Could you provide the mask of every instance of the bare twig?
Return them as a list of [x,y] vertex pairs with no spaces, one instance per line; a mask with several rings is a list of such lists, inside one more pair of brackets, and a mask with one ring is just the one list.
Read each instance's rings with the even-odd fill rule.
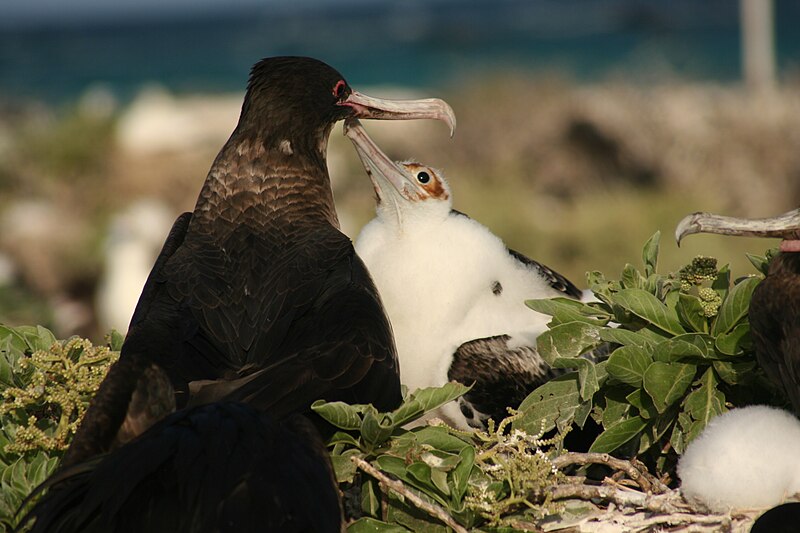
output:
[[547,489],[554,500],[576,498],[587,500],[596,498],[612,502],[620,506],[630,507],[663,514],[679,513],[690,511],[690,507],[672,493],[658,495],[648,494],[633,490],[625,490],[608,486],[598,486],[574,484],[560,484]]
[[402,496],[420,509],[443,522],[457,533],[469,533],[466,529],[455,521],[452,516],[439,506],[425,501],[411,491],[400,481],[391,478],[374,467],[367,461],[354,455],[351,459],[357,467],[378,480],[384,492],[391,490]]
[[641,487],[643,491],[658,494],[666,492],[670,489],[656,478],[646,471],[629,461],[612,457],[608,454],[602,453],[584,453],[568,452],[551,459],[552,463],[558,468],[573,464],[583,465],[592,464],[603,464],[620,471],[624,472],[629,478],[637,483]]

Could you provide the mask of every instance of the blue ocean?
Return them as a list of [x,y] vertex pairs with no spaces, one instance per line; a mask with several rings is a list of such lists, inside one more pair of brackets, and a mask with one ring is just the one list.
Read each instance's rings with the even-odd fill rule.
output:
[[[235,11],[213,10],[120,20],[69,21],[24,27],[0,23],[0,99],[39,99],[56,105],[71,102],[88,88],[101,85],[125,102],[143,86],[158,83],[177,93],[243,90],[249,67],[260,58],[272,55],[309,55],[325,60],[339,69],[353,85],[400,85],[414,87],[450,87],[468,84],[503,71],[559,75],[578,82],[618,78],[645,83],[676,79],[727,81],[740,79],[739,1],[733,0],[560,0],[441,0],[432,2],[311,4],[240,8]],[[777,62],[781,76],[792,76],[800,66],[800,1],[776,0],[775,5]]]

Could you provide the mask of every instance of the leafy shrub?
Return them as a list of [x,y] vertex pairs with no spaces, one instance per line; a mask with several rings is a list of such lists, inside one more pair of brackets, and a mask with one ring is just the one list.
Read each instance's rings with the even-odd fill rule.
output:
[[[551,315],[550,329],[538,338],[538,352],[554,367],[576,370],[539,387],[520,405],[520,415],[513,427],[527,430],[538,429],[544,420],[545,428],[565,428],[573,423],[582,426],[590,415],[603,429],[590,448],[592,452],[622,452],[646,459],[659,474],[669,474],[679,454],[713,417],[732,407],[756,403],[775,403],[774,392],[757,365],[749,334],[748,307],[752,292],[762,277],[747,276],[732,283],[728,266],[718,269],[714,258],[698,257],[677,273],[665,275],[656,272],[659,243],[658,232],[643,246],[644,273],[627,264],[618,281],[607,280],[599,271],[586,274],[598,302],[587,304],[561,298],[526,302],[532,309]],[[580,356],[605,345],[611,348],[608,359],[598,363]],[[768,258],[752,256],[750,261],[763,273]]]
[[107,372],[109,365],[117,359],[122,339],[118,332],[111,333],[109,347],[95,347],[87,340],[74,337],[65,341],[57,341],[50,331],[42,327],[25,326],[16,328],[0,326],[0,393],[2,400],[0,407],[0,532],[9,529],[15,524],[14,515],[24,498],[53,472],[60,457],[66,449],[94,393]]

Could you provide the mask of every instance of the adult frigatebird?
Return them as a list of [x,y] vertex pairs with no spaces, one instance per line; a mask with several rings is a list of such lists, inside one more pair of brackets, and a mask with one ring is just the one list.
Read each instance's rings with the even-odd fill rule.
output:
[[734,218],[706,213],[694,213],[679,221],[675,234],[678,244],[685,236],[695,233],[713,233],[717,234],[782,238],[780,252],[772,258],[766,278],[758,285],[753,293],[749,309],[749,319],[758,362],[768,377],[791,401],[795,414],[800,415],[800,208],[773,218],[755,219]]
[[147,377],[156,367],[164,370],[175,393],[174,402],[178,408],[220,401],[241,402],[279,418],[304,410],[317,398],[372,404],[383,411],[395,407],[401,399],[395,348],[390,327],[377,292],[349,239],[340,232],[326,165],[327,140],[334,122],[350,117],[389,119],[437,118],[455,127],[453,111],[441,100],[390,101],[369,97],[352,89],[339,72],[319,60],[299,57],[264,58],[253,67],[238,124],[213,163],[193,211],[178,217],[152,270],[136,308],[120,358],[101,385],[62,464],[69,465],[107,451],[137,435],[171,410],[170,392]]
[[379,290],[394,330],[400,363],[401,381],[412,390],[421,387],[440,386],[451,380],[474,386],[459,402],[444,405],[436,415],[464,429],[484,427],[488,418],[501,419],[508,416],[507,407],[516,407],[534,389],[557,374],[536,352],[536,337],[547,328],[550,317],[533,311],[525,305],[525,299],[564,296],[577,299],[583,295],[569,280],[549,268],[510,249],[485,226],[452,208],[452,197],[448,183],[438,170],[416,163],[393,163],[375,144],[356,120],[347,120],[345,128],[374,185],[377,201],[377,216],[363,228],[356,241],[356,250],[368,267]]

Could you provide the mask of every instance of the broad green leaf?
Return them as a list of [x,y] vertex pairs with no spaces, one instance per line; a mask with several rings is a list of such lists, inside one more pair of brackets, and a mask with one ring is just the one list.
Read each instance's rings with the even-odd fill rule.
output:
[[655,418],[658,414],[657,410],[650,397],[643,389],[637,389],[625,397],[629,404],[637,408],[641,417],[649,420]]
[[752,373],[758,364],[753,360],[742,362],[720,361],[712,361],[714,369],[722,380],[731,385],[738,385],[749,382],[752,378]]
[[358,450],[351,449],[340,455],[332,454],[330,457],[337,482],[340,483],[346,482],[351,483],[353,480],[357,469],[355,464],[351,459],[352,456],[359,455]]
[[708,325],[708,320],[704,313],[701,301],[698,297],[689,294],[679,293],[679,302],[676,308],[678,314],[681,321],[693,331],[703,333],[707,333],[709,328]]
[[625,346],[631,345],[641,347],[652,346],[653,340],[636,332],[620,328],[613,328],[608,327],[600,329],[600,334],[601,340],[618,344]]
[[537,341],[538,354],[549,364],[553,364],[557,358],[575,358],[600,344],[599,327],[577,321],[558,325],[538,336]]
[[632,264],[626,264],[621,274],[620,282],[625,289],[640,289],[644,290],[646,283],[646,279]]
[[620,386],[615,386],[612,388],[607,388],[605,398],[605,407],[603,408],[601,421],[604,428],[608,428],[616,424],[628,415],[631,405],[625,398],[625,392],[630,389]]
[[761,274],[765,276],[768,274],[768,270],[771,256],[767,254],[763,256],[746,253],[747,258],[751,263]]
[[645,371],[643,382],[644,388],[650,396],[659,413],[663,413],[668,407],[681,398],[686,390],[693,380],[697,366],[689,364],[655,362]]
[[553,368],[564,369],[577,369],[580,388],[580,395],[582,400],[589,400],[599,389],[599,384],[594,363],[586,358],[574,357],[572,358],[558,358],[553,361],[551,365]]
[[359,413],[359,408],[342,402],[326,402],[323,400],[317,400],[311,405],[311,409],[331,424],[341,429],[348,430],[356,430],[360,428],[362,422]]
[[15,329],[4,325],[0,325],[0,341],[8,338],[11,346],[20,352],[23,353],[30,350],[28,343],[24,336]]
[[715,358],[714,342],[714,338],[708,334],[702,333],[687,333],[687,334],[676,336],[671,340],[685,342],[693,345],[698,348],[703,355],[704,358]]
[[750,301],[753,292],[755,288],[761,281],[759,277],[749,277],[739,282],[732,288],[722,304],[712,327],[712,335],[717,336],[730,332],[743,317],[747,314]]
[[359,448],[358,440],[350,434],[342,431],[337,431],[331,437],[328,441],[328,446],[333,446],[337,444],[342,444],[347,446]]
[[571,422],[581,403],[580,399],[578,378],[577,373],[573,372],[558,377],[542,385],[529,394],[519,407],[521,416],[512,423],[513,429],[521,429],[531,434],[537,434],[542,427],[542,422],[544,419],[544,430],[548,431],[554,428],[557,422],[564,423]]
[[685,435],[680,424],[676,423],[673,428],[670,438],[670,443],[673,448],[681,456],[685,450],[686,440]]
[[423,446],[429,446],[436,449],[452,453],[458,453],[466,447],[471,447],[468,443],[456,436],[451,434],[444,427],[428,426],[416,428],[411,432],[402,435],[413,435],[417,443]]
[[556,325],[575,321],[584,322],[595,325],[605,325],[611,318],[611,314],[604,314],[595,308],[577,301],[565,298],[555,298],[551,299],[526,300],[525,304],[535,311],[552,316],[554,320],[553,326]]
[[108,337],[108,342],[109,346],[112,351],[120,351],[125,340],[125,336],[115,329],[112,329]]
[[682,340],[675,338],[666,340],[656,345],[653,349],[652,355],[653,360],[667,363],[674,362],[686,362],[685,359],[703,359],[705,355],[704,351],[695,344]]
[[731,274],[729,265],[726,265],[718,270],[716,279],[712,282],[711,287],[720,297],[724,301],[730,291],[730,281]]
[[379,413],[374,408],[367,409],[363,416],[363,420],[360,429],[362,437],[365,443],[370,446],[378,446],[384,443],[389,437],[397,426],[393,422],[390,415]]
[[453,485],[453,499],[460,503],[463,499],[467,491],[469,478],[473,468],[475,456],[475,448],[468,446],[459,451],[460,462],[453,471],[451,476]]
[[686,436],[689,443],[697,436],[698,432],[705,428],[711,419],[725,411],[725,396],[718,388],[718,383],[712,368],[708,368],[699,381],[700,386],[687,395],[685,403],[685,410],[689,412],[694,420],[700,424],[693,424],[692,430]]
[[[418,402],[419,406],[424,412],[428,412],[456,399],[469,391],[472,388],[456,382],[449,382],[440,387],[433,387],[418,389],[412,393],[406,403],[412,400]],[[392,419],[396,425],[403,425],[409,421],[409,412],[416,412],[415,409],[409,409],[404,411],[403,405],[392,414]]]
[[653,295],[648,292],[641,289],[630,288],[618,292],[613,298],[615,303],[623,307],[640,318],[646,320],[660,329],[666,332],[678,335],[686,332],[680,324],[678,317],[674,309],[669,309],[666,305]]
[[646,348],[631,345],[629,346],[623,346],[614,351],[609,358],[606,369],[611,376],[620,381],[634,387],[641,387],[644,373],[653,361],[652,357]]
[[369,517],[362,517],[347,526],[347,533],[408,533],[410,530],[397,524],[388,523]]
[[612,452],[638,435],[647,425],[647,421],[639,416],[635,416],[620,422],[601,433],[591,446],[588,452],[607,453]]
[[715,344],[717,349],[724,354],[733,356],[741,354],[751,346],[750,327],[749,322],[742,322],[735,326],[730,333],[720,334],[716,339]]
[[365,476],[361,489],[361,509],[366,514],[374,517],[379,515],[381,508],[381,502],[376,480],[370,477]]
[[656,231],[647,241],[643,247],[642,256],[643,263],[645,267],[645,275],[648,277],[656,273],[658,260],[659,251],[660,231]]

